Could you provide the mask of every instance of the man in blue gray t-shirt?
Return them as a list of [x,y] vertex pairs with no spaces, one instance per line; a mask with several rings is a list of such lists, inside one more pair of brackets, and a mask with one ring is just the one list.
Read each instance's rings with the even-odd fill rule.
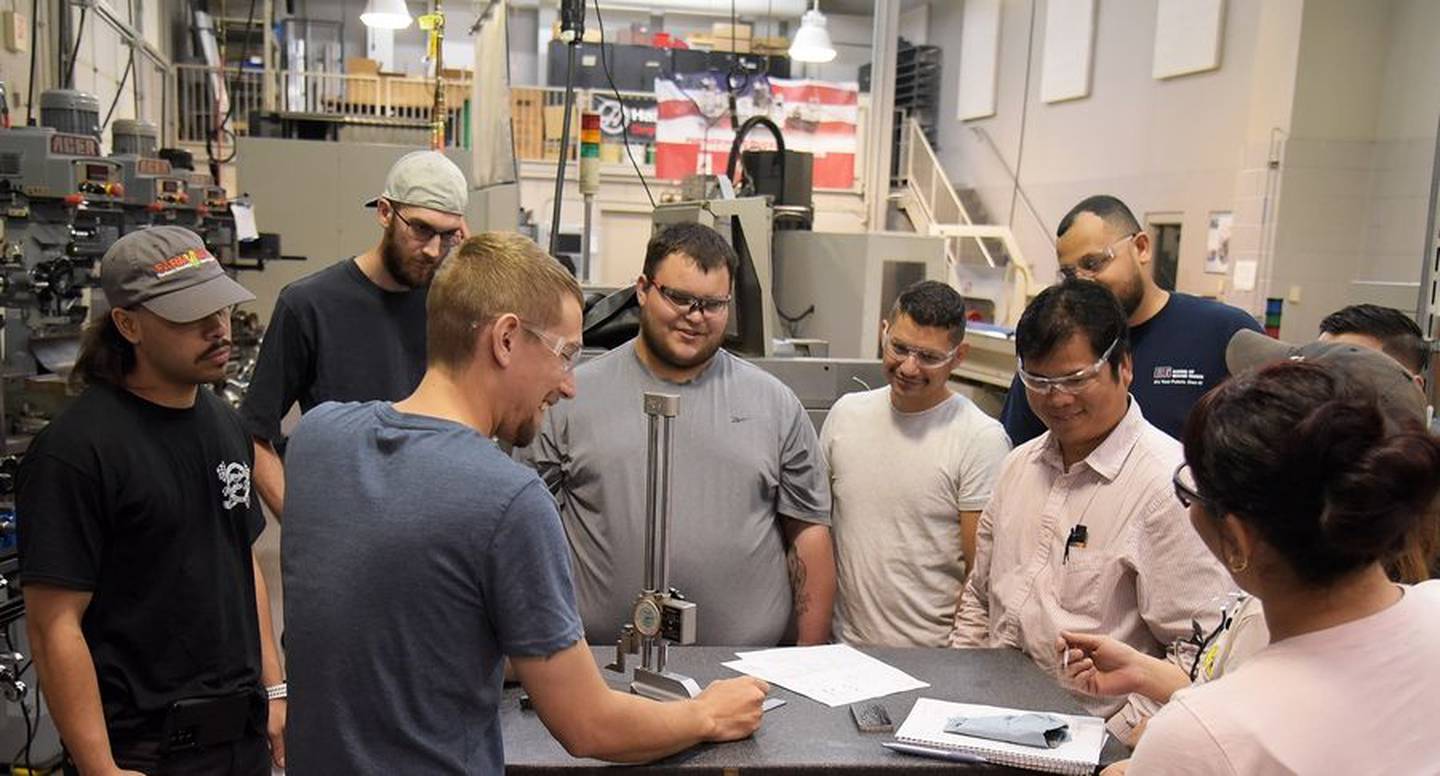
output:
[[[1190,410],[1198,399],[1229,376],[1224,353],[1233,334],[1241,329],[1262,330],[1255,318],[1241,309],[1211,300],[1163,290],[1152,277],[1150,237],[1123,201],[1105,194],[1084,199],[1068,212],[1058,226],[1057,258],[1062,274],[1102,283],[1118,298],[1128,317],[1133,361],[1133,380],[1130,390],[1147,421],[1178,440]],[[1047,431],[1028,403],[1025,389],[1016,375],[1005,401],[1000,418],[1013,444],[1019,446]]]
[[429,294],[427,369],[417,390],[403,401],[321,405],[305,415],[292,436],[286,460],[287,522],[282,541],[290,699],[287,770],[293,776],[340,773],[494,774],[505,769],[498,705],[505,659],[509,658],[544,724],[573,755],[636,763],[665,756],[697,743],[746,737],[758,727],[765,684],[749,678],[715,682],[694,700],[664,705],[607,689],[581,633],[563,531],[551,498],[535,473],[504,455],[494,438],[523,447],[533,439],[546,408],[575,395],[571,370],[580,347],[581,293],[573,278],[533,243],[515,234],[487,233],[466,241],[440,268]]
[[627,621],[644,577],[646,421],[641,394],[651,390],[680,395],[679,414],[674,423],[670,582],[698,607],[698,643],[711,645],[772,646],[782,641],[793,618],[799,644],[829,641],[836,571],[830,533],[830,492],[814,429],[796,395],[767,372],[720,349],[727,326],[735,253],[716,231],[700,224],[672,224],[650,240],[637,292],[641,306],[641,336],[577,369],[576,380],[581,397],[549,414],[537,442],[520,456],[536,466],[557,497],[573,555],[578,601],[588,638],[611,643]]

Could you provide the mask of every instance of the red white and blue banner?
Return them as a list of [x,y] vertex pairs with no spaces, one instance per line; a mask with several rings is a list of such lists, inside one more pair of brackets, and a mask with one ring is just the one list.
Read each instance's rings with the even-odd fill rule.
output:
[[[735,91],[733,115],[724,75],[712,73],[656,79],[657,120],[655,127],[656,149],[656,176],[674,181],[696,173],[723,174],[736,127],[754,115],[765,115],[781,127],[787,149],[812,153],[814,157],[813,184],[819,188],[852,188],[855,181],[855,160],[858,144],[858,84],[755,76]],[[746,138],[746,149],[775,149],[775,144],[769,132],[754,129]]]

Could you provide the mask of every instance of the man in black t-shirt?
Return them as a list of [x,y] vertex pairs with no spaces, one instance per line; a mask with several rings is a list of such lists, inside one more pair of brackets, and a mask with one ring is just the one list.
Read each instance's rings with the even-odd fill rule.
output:
[[302,413],[325,401],[399,400],[412,392],[425,370],[426,293],[432,277],[449,250],[465,236],[464,212],[468,201],[468,187],[461,170],[438,151],[417,151],[404,155],[388,172],[383,193],[369,201],[383,230],[379,243],[366,252],[294,282],[281,291],[267,328],[252,380],[239,412],[255,446],[255,485],[263,502],[278,519],[282,516],[284,496],[281,420],[298,401]]
[[222,379],[230,351],[230,309],[255,297],[227,276],[196,234],[180,227],[163,226],[128,234],[109,248],[101,262],[101,281],[112,310],[86,330],[74,374],[88,386],[79,398],[34,439],[16,476],[19,559],[31,643],[42,689],[72,764],[81,773],[269,774],[271,762],[284,766],[285,688],[273,639],[267,591],[250,549],[265,523],[250,489],[252,443],[235,413],[202,385]]
[[[1058,227],[1057,257],[1062,275],[1094,280],[1115,293],[1128,317],[1133,361],[1133,380],[1130,390],[1146,420],[1178,440],[1192,405],[1229,375],[1223,354],[1234,332],[1244,329],[1263,331],[1254,317],[1240,309],[1211,300],[1164,290],[1154,283],[1150,237],[1123,201],[1105,194],[1084,198],[1064,216]],[[1000,419],[1014,445],[1019,446],[1047,430],[1028,404],[1026,392],[1017,375],[1005,400]]]

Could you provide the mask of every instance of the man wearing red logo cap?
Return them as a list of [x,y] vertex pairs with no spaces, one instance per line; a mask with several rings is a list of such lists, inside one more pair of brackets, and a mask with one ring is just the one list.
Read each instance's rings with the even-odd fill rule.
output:
[[131,233],[117,241],[101,260],[101,281],[111,310],[87,329],[73,374],[85,392],[34,439],[16,477],[20,567],[31,642],[43,692],[72,763],[84,774],[143,773],[269,774],[271,764],[284,765],[285,688],[272,635],[267,591],[250,547],[265,525],[258,500],[251,496],[252,449],[248,433],[226,403],[201,386],[222,379],[230,351],[230,309],[254,296],[228,277],[195,234],[179,227],[163,226]]

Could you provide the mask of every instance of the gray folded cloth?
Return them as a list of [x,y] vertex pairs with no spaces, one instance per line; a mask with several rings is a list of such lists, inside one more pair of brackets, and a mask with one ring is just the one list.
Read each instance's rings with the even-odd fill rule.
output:
[[1017,714],[976,717],[959,716],[948,718],[943,732],[1042,748],[1055,748],[1069,739],[1068,723],[1055,715],[1039,713],[1021,713]]

